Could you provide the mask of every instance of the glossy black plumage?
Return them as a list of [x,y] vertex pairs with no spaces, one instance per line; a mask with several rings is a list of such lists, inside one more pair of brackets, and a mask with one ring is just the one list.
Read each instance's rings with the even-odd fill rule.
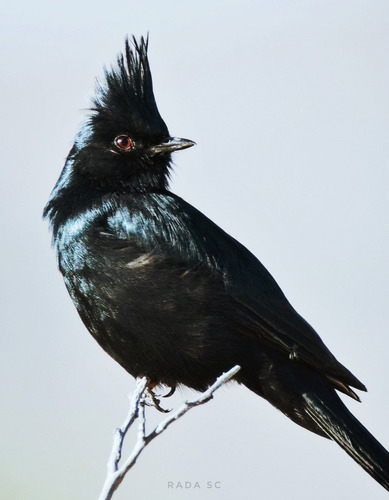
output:
[[133,376],[147,376],[152,383],[162,383],[173,387],[180,383],[202,391],[222,372],[237,364],[242,367],[236,379],[267,400],[297,423],[316,433],[333,439],[382,485],[389,490],[389,454],[349,412],[337,395],[335,389],[358,399],[353,389],[366,390],[363,384],[333,356],[310,325],[294,310],[270,274],[250,252],[201,213],[168,190],[168,178],[172,152],[194,145],[192,141],[172,138],[156,107],[147,55],[147,41],[133,39],[133,47],[127,42],[124,56],[119,57],[116,67],[106,72],[105,81],[98,89],[91,115],[80,131],[44,212],[50,220],[60,268],[69,292],[85,325],[101,346]]

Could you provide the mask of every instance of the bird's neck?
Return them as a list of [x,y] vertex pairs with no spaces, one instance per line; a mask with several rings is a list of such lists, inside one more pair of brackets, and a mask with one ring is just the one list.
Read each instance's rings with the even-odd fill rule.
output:
[[81,213],[92,209],[98,206],[109,206],[113,207],[122,205],[124,198],[128,204],[132,199],[136,204],[136,199],[151,196],[157,193],[168,193],[166,185],[152,187],[143,185],[131,186],[124,184],[116,184],[114,188],[106,183],[96,182],[78,182],[62,187],[59,185],[54,189],[45,209],[44,216],[48,218],[53,232],[54,240],[59,229],[69,218],[73,218],[77,216]]

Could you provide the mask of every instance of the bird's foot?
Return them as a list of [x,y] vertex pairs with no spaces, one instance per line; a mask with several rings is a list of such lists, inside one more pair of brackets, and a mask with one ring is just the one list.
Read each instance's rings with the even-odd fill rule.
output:
[[[150,400],[145,403],[149,406],[153,406],[159,411],[163,413],[167,413],[171,411],[171,409],[165,409],[161,407],[160,403],[159,394],[154,394],[156,393],[152,390],[160,384],[159,384],[150,380],[149,379],[146,388],[146,390]],[[162,396],[164,398],[172,396],[174,394],[176,387],[172,386],[168,392],[168,393]]]

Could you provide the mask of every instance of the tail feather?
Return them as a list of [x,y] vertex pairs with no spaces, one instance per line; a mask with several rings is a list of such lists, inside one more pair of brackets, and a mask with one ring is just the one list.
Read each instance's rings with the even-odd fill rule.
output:
[[305,412],[323,431],[326,434],[340,446],[368,473],[385,488],[389,491],[389,453],[349,411],[338,397],[332,398],[330,402],[324,401],[316,394],[308,393],[304,393],[303,397],[305,404]]

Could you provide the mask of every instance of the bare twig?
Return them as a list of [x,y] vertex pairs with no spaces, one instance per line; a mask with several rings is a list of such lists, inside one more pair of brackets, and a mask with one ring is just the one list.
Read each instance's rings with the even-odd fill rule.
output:
[[[186,401],[183,405],[157,425],[153,431],[146,435],[145,401],[147,397],[146,390],[147,382],[146,378],[137,379],[136,388],[131,396],[129,413],[121,428],[117,429],[114,436],[112,449],[110,455],[107,466],[107,476],[98,500],[110,500],[113,494],[120,484],[128,471],[132,468],[143,449],[156,437],[162,433],[172,423],[177,420],[193,407],[198,406],[207,402],[213,397],[213,393],[234,376],[241,369],[238,365],[227,372],[218,377],[214,384],[192,401]],[[139,417],[137,439],[135,445],[132,451],[121,467],[119,467],[124,439],[128,431],[134,423]]]

